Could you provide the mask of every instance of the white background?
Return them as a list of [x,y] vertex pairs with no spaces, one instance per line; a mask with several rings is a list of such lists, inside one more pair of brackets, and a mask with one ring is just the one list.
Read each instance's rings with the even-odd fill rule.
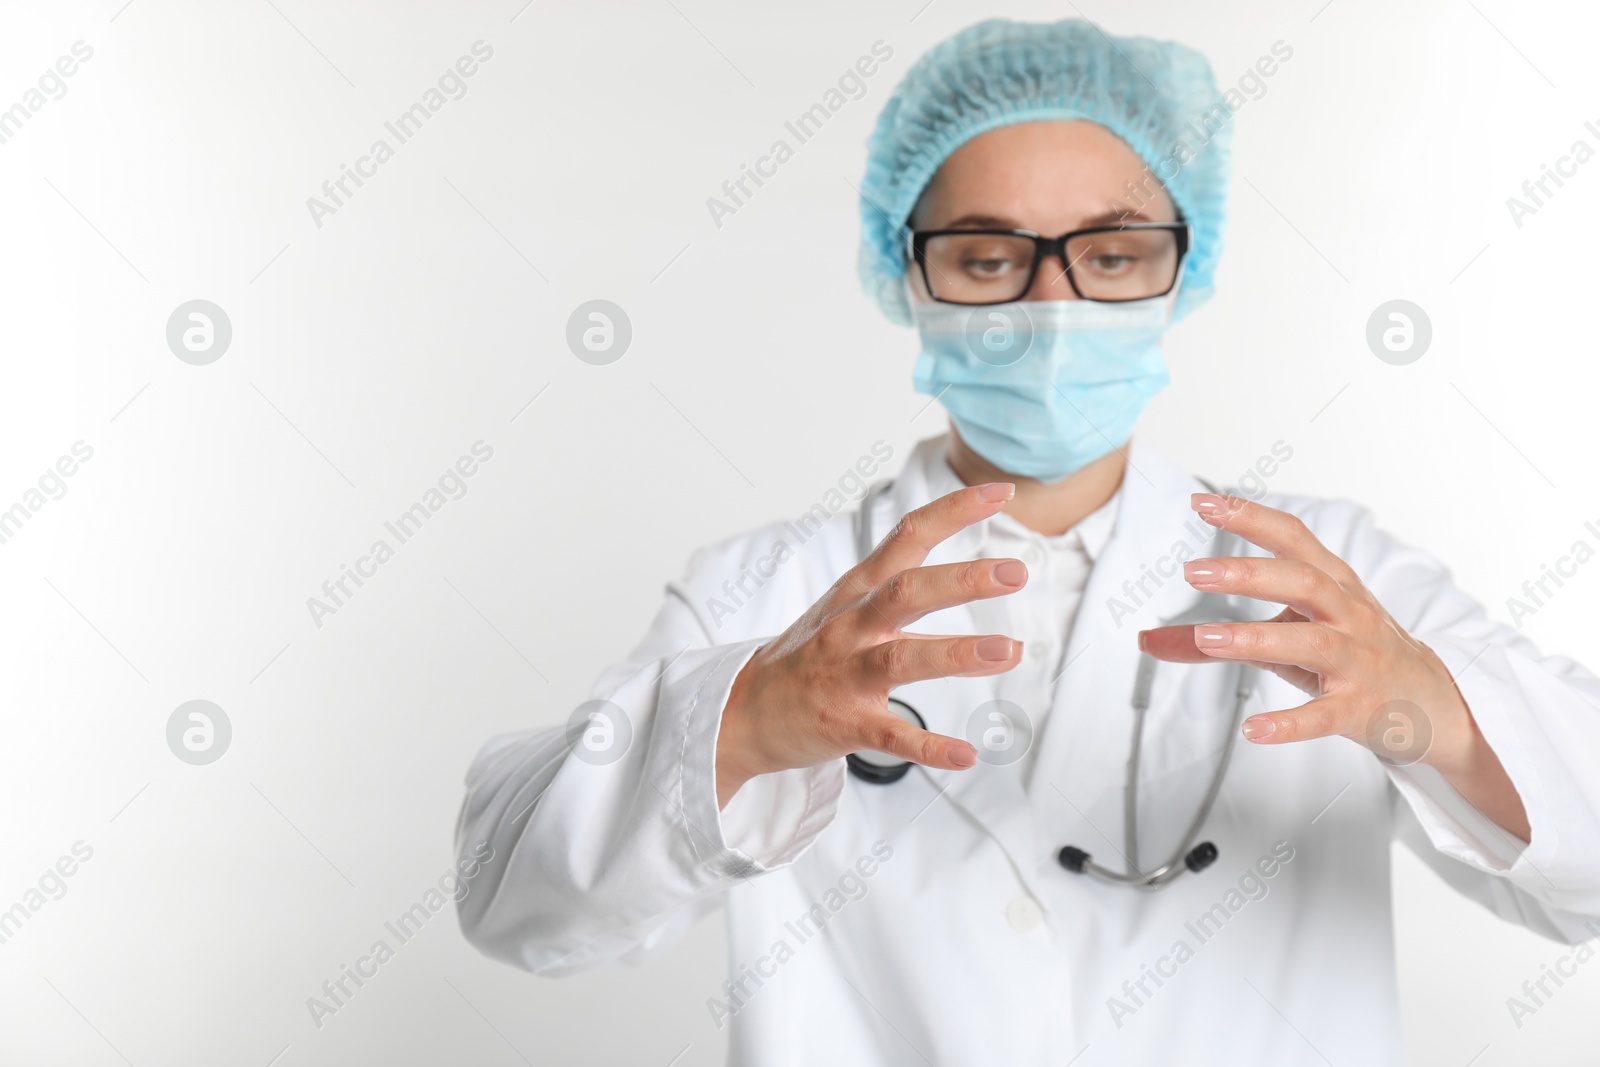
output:
[[[2,909],[81,838],[94,855],[0,952],[0,1061],[8,1064],[721,1063],[724,1042],[704,1007],[723,977],[725,938],[716,919],[644,967],[541,980],[480,958],[443,912],[318,1030],[304,1003],[443,873],[469,758],[491,733],[563,721],[604,665],[630,648],[693,547],[808,507],[879,437],[902,455],[943,423],[909,387],[914,335],[884,323],[856,287],[856,195],[870,123],[913,57],[986,14],[1060,18],[1077,5],[829,2],[775,6],[692,0],[583,4],[107,0],[0,8],[0,107],[10,106],[79,39],[94,55],[1,150],[0,508],[10,507],[80,438],[94,455],[0,552]],[[1361,499],[1392,532],[1434,550],[1494,612],[1600,519],[1593,467],[1595,246],[1600,161],[1589,164],[1519,229],[1505,201],[1597,121],[1593,9],[1487,0],[1093,3],[1080,9],[1113,31],[1180,39],[1204,51],[1229,85],[1281,39],[1294,53],[1236,118],[1237,170],[1218,297],[1170,335],[1173,381],[1140,432],[1213,480],[1234,478],[1281,438],[1295,449],[1273,488]],[[1592,1064],[1600,964],[1590,963],[1519,1030],[1505,1000],[1568,951],[1480,913],[1400,854],[1396,911],[1408,1045],[1419,1065]],[[704,203],[880,39],[895,58],[734,216],[715,227]],[[495,456],[354,598],[317,628],[305,603],[481,438]],[[495,50],[454,100],[319,229],[305,205],[479,39]],[[1540,645],[1600,666],[1596,562],[1525,623]],[[633,320],[633,347],[611,367],[580,363],[563,341],[568,314],[592,297],[617,301]],[[216,301],[232,319],[232,347],[209,367],[180,363],[164,341],[171,311],[194,297]],[[1402,296],[1432,317],[1432,348],[1410,367],[1380,363],[1363,340],[1371,310]],[[195,697],[225,708],[235,737],[219,763],[193,768],[167,749],[167,717]]]

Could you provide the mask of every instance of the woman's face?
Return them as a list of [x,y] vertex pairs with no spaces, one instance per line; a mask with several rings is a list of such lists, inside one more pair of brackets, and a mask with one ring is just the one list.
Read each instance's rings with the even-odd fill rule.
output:
[[[962,145],[946,159],[922,194],[911,216],[914,230],[983,228],[1029,230],[1050,238],[1076,230],[1134,222],[1174,222],[1178,218],[1171,198],[1138,156],[1119,137],[1094,122],[1079,120],[1019,123],[987,131]],[[1070,300],[1078,298],[1057,259],[1042,262],[1023,300]],[[908,274],[915,299],[930,300],[920,269],[912,266]],[[991,264],[974,269],[996,270]]]

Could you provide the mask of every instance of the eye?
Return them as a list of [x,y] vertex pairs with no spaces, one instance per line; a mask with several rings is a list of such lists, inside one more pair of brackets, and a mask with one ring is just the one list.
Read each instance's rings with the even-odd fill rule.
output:
[[1008,257],[990,257],[988,258],[968,258],[963,260],[962,269],[968,273],[983,278],[996,278],[1018,265]]
[[995,296],[1003,296],[1022,286],[1033,269],[1035,244],[1031,237],[1006,233],[956,231],[931,235],[926,240],[924,262],[932,296],[957,302],[994,302]]
[[1088,266],[1103,274],[1114,274],[1129,269],[1138,262],[1138,257],[1134,256],[1114,253],[1103,253],[1089,258]]

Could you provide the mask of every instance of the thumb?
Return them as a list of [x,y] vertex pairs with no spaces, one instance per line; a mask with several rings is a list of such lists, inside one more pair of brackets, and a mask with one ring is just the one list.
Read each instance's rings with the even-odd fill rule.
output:
[[974,766],[977,762],[976,749],[966,741],[924,730],[897,716],[886,711],[872,716],[863,722],[858,742],[859,746],[936,769],[961,770]]
[[1208,656],[1198,648],[1194,641],[1194,625],[1171,625],[1138,632],[1138,646],[1141,651],[1147,653],[1157,660],[1180,663],[1215,662],[1214,657]]

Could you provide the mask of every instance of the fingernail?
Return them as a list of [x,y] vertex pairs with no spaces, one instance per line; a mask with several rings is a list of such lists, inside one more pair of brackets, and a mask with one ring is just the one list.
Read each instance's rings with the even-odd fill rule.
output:
[[997,662],[1004,661],[1012,657],[1013,652],[1014,640],[1007,637],[994,636],[984,638],[977,643],[976,650],[979,658],[986,661]]
[[1139,631],[1137,635],[1137,647],[1142,652],[1147,651],[1146,646],[1146,637],[1149,631]]
[[953,743],[947,747],[947,757],[950,763],[959,769],[965,769],[974,766],[977,761],[976,751],[970,745],[961,743]]
[[1026,582],[1028,575],[1027,567],[1021,562],[1016,560],[1005,560],[994,566],[993,577],[998,584],[1009,587],[1020,587]]
[[1270,718],[1256,717],[1245,720],[1242,726],[1242,734],[1247,740],[1256,741],[1265,739],[1271,736],[1275,729],[1275,724]]
[[1229,646],[1232,642],[1232,630],[1225,625],[1207,624],[1195,626],[1194,635],[1197,646],[1203,648],[1219,648]]
[[1206,493],[1196,493],[1191,495],[1191,506],[1207,523],[1218,524],[1226,518],[1229,509],[1227,499],[1219,495]]
[[1223,569],[1219,560],[1207,558],[1188,561],[1184,565],[1184,575],[1186,580],[1193,584],[1207,584],[1220,580],[1223,575]]
[[986,502],[997,502],[1011,499],[1014,495],[1015,487],[1013,483],[988,483],[978,487],[978,492],[980,499]]

